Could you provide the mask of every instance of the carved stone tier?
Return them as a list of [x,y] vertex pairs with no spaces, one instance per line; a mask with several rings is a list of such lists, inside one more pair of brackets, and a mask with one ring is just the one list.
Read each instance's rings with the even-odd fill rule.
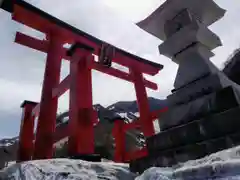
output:
[[164,3],[157,9],[148,17],[142,21],[137,24],[139,27],[162,40],[166,40],[167,36],[164,29],[165,29],[165,25],[167,21],[171,20],[184,9],[187,9],[192,12],[195,18],[197,19],[206,26],[208,26],[212,24],[223,17],[225,13],[225,10],[221,8],[212,0],[200,0],[202,1],[196,0],[168,0]]
[[194,44],[198,43],[203,45],[203,47],[198,46],[198,49],[196,49],[197,53],[199,51],[204,51],[204,50],[201,49],[206,49],[205,51],[209,51],[209,52],[204,52],[210,56],[208,58],[214,55],[214,54],[210,52],[210,50],[216,49],[215,48],[222,45],[221,41],[217,35],[210,31],[207,27],[197,23],[193,23],[191,24],[184,27],[179,31],[174,34],[165,41],[159,47],[160,54],[164,55],[170,58],[174,58],[175,60],[179,59],[176,56]]
[[240,105],[239,96],[238,91],[230,85],[229,87],[222,89],[219,90],[207,95],[203,95],[199,98],[191,100],[190,102],[178,105],[171,106],[167,112],[161,115],[160,119],[159,117],[159,122],[161,130],[163,131],[172,127],[175,127],[179,125],[185,124],[189,122],[209,115],[213,113],[219,113],[227,110],[235,106],[236,106]]

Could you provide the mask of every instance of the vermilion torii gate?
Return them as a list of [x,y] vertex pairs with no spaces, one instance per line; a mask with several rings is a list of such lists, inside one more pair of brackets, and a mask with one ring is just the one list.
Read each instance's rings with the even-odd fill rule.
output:
[[[53,143],[58,140],[54,136],[56,125],[56,116],[57,112],[58,98],[68,90],[70,90],[69,123],[68,127],[65,131],[69,138],[69,152],[71,155],[78,154],[90,154],[94,153],[94,140],[93,125],[96,120],[96,114],[93,109],[92,98],[92,81],[91,70],[94,69],[107,74],[133,83],[135,88],[140,115],[139,122],[141,129],[146,137],[154,135],[154,130],[146,92],[146,87],[154,90],[158,88],[156,84],[144,78],[142,74],[147,74],[153,76],[157,74],[164,66],[151,62],[116,48],[112,61],[128,68],[130,73],[127,73],[111,67],[106,67],[95,61],[94,55],[99,56],[104,42],[79,30],[27,3],[21,0],[5,0],[1,7],[12,14],[12,19],[41,32],[46,35],[46,40],[39,40],[19,32],[16,35],[15,42],[47,54],[46,64],[42,90],[41,102],[37,104],[32,102],[26,101],[22,104],[23,110],[22,125],[21,125],[18,160],[23,161],[33,159],[41,159],[52,158],[53,152]],[[60,77],[61,63],[62,59],[70,60],[70,74],[60,83]],[[35,145],[33,145],[34,137],[34,117],[38,116],[38,122],[35,140]],[[62,46],[67,43],[73,44],[69,50]]]

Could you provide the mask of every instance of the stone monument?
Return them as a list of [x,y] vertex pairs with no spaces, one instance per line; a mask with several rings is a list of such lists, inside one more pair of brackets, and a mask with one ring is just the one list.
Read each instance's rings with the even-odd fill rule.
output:
[[151,34],[164,41],[159,47],[160,54],[164,55],[170,58],[179,65],[177,74],[172,92],[167,98],[170,104],[169,111],[159,117],[160,133],[147,139],[147,147],[149,151],[149,156],[132,162],[131,167],[133,171],[141,171],[152,166],[169,166],[192,159],[200,158],[210,153],[236,145],[240,142],[240,135],[236,134],[240,123],[240,113],[239,102],[240,93],[239,86],[230,80],[220,71],[213,64],[210,59],[213,55],[212,50],[222,45],[219,37],[207,28],[225,15],[225,10],[221,8],[212,0],[167,0],[154,12],[144,20],[137,24],[138,26]]

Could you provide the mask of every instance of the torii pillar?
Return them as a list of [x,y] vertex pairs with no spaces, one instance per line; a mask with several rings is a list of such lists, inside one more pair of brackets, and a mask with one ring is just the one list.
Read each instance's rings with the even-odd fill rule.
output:
[[49,44],[46,63],[44,78],[42,91],[42,95],[40,105],[40,109],[37,128],[35,146],[34,159],[47,159],[52,158],[53,154],[53,143],[54,145],[53,135],[55,131],[56,121],[58,102],[58,97],[52,97],[52,92],[55,87],[59,85],[61,68],[62,52],[64,42],[60,34],[56,32],[49,34],[48,38]]
[[94,154],[94,114],[92,98],[92,82],[91,67],[91,63],[94,57],[93,57],[92,53],[94,49],[86,45],[80,43],[76,43],[68,50],[68,55],[72,57],[70,64],[70,96],[69,119],[69,156],[89,155]]
[[20,132],[19,137],[19,141],[17,157],[17,162],[27,161],[31,160],[33,153],[34,143],[33,145],[34,135],[34,121],[35,117],[32,113],[32,111],[37,104],[37,103],[29,101],[24,101],[21,106],[22,110],[22,116]]

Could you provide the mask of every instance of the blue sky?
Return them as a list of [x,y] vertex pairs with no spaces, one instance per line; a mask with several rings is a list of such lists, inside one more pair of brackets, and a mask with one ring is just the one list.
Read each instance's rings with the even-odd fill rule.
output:
[[[159,91],[148,91],[148,95],[158,98],[165,98],[170,92],[172,88],[177,69],[177,67],[171,60],[159,55],[157,48],[161,41],[141,30],[134,24],[144,18],[161,4],[164,0],[90,0],[86,1],[82,0],[29,0],[27,1],[63,20],[97,37],[128,51],[153,61],[161,63],[165,66],[164,70],[157,76],[148,78],[159,84]],[[23,100],[39,101],[46,55],[44,54],[13,43],[16,31],[21,31],[36,37],[42,38],[43,35],[11,20],[10,15],[0,9],[0,52],[1,56],[0,77],[0,137],[7,137],[16,136],[19,131],[21,112],[20,105]],[[214,50],[216,56],[211,59],[215,65],[222,69],[223,63],[236,47],[238,49],[240,42],[240,25],[239,21],[240,1],[236,0],[229,1],[223,0],[215,0],[221,7],[227,10],[226,16],[221,20],[209,27],[222,38],[223,46]],[[93,71],[93,91],[94,103],[100,103],[105,106],[121,100],[135,100],[135,94],[132,84]],[[68,108],[68,100],[67,94],[59,99],[59,111],[62,112]],[[68,74],[68,63],[63,61],[62,78]]]

